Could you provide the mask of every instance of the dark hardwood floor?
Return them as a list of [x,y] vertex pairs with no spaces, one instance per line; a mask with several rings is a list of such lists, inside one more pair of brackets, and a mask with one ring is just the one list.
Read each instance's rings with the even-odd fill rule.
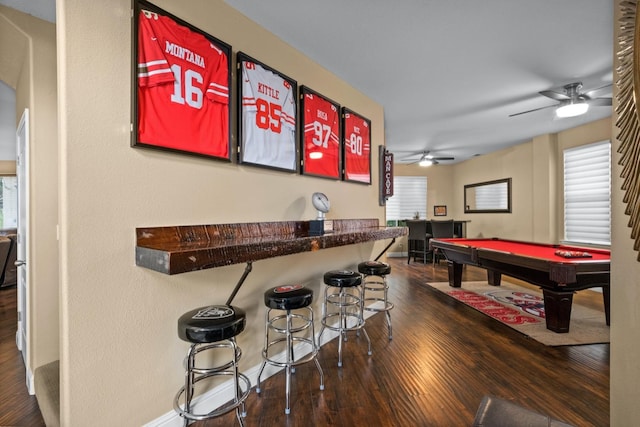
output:
[[15,287],[0,290],[0,375],[2,379],[0,383],[0,426],[22,426],[37,427],[45,425],[39,409],[36,397],[28,394],[25,378],[25,368],[21,357],[21,353],[17,350],[16,343],[17,317],[17,292]]
[[[559,347],[548,347],[528,338],[474,310],[425,286],[427,281],[447,281],[447,272],[444,262],[436,267],[413,262],[408,266],[405,258],[391,258],[390,298],[396,305],[392,312],[393,340],[388,341],[384,315],[377,314],[367,320],[366,328],[372,341],[373,355],[368,357],[363,339],[350,334],[343,350],[344,366],[337,368],[337,339],[325,344],[319,355],[325,374],[325,391],[319,391],[317,372],[313,363],[299,366],[292,379],[291,415],[284,415],[284,371],[263,381],[261,394],[251,393],[247,401],[246,426],[467,426],[471,424],[480,401],[485,394],[495,395],[577,426],[609,426],[609,344]],[[0,330],[2,341],[0,356],[3,380],[0,395],[0,426],[43,426],[35,398],[27,395],[24,379],[24,371],[15,346],[15,299],[11,302],[11,291],[2,291]],[[602,311],[602,296],[590,291],[576,293],[573,301]],[[192,426],[206,427],[234,425],[234,412],[217,419],[198,422]],[[463,280],[482,280],[486,276],[483,270],[466,266]]]
[[[300,366],[293,377],[291,415],[284,415],[284,373],[280,372],[264,382],[262,394],[251,393],[247,401],[246,426],[470,426],[484,394],[496,395],[538,412],[542,412],[577,426],[609,426],[609,344],[564,347],[547,347],[476,311],[425,286],[426,281],[447,281],[447,272],[445,262],[436,267],[415,263],[407,265],[406,258],[391,258],[392,272],[388,279],[391,287],[389,298],[396,304],[392,313],[393,341],[387,339],[384,315],[378,314],[367,320],[366,329],[372,341],[373,355],[368,357],[363,338],[351,337],[343,348],[344,366],[337,368],[337,339],[322,346],[319,358],[325,373],[325,391],[319,391],[317,374],[313,362]],[[602,295],[586,290],[575,295],[574,301],[602,311]],[[193,424],[202,427],[224,426],[232,424],[234,415],[230,413],[219,419]],[[466,266],[463,280],[484,280],[486,271]]]

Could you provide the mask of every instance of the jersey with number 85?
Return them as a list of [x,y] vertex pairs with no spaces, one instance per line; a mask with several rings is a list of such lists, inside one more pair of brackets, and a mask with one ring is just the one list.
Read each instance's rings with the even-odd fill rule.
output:
[[295,129],[296,125],[295,96],[292,86],[288,80],[252,61],[242,61],[242,138],[241,149],[242,161],[287,169],[296,169]]

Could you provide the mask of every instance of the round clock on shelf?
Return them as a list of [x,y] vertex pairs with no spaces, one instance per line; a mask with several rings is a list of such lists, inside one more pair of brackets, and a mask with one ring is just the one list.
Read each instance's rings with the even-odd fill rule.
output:
[[318,219],[324,219],[325,215],[330,209],[330,203],[327,197],[324,193],[319,192],[315,192],[312,196],[312,202],[313,206],[317,209],[318,213]]

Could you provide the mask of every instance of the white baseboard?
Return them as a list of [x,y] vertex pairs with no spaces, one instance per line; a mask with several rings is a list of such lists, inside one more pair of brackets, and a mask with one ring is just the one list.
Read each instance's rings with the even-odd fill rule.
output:
[[[199,413],[203,413],[214,410],[230,400],[230,396],[233,396],[233,379],[229,380],[193,399],[193,403]],[[184,426],[183,419],[173,410],[147,423],[142,427],[180,427]],[[242,373],[248,377],[254,390],[257,383],[257,379],[261,365],[260,363],[252,367]],[[261,377],[261,381],[263,381],[285,368],[283,368],[267,364]],[[323,335],[323,343],[329,342],[338,336],[337,332],[326,328]],[[307,351],[309,346],[303,344],[299,344],[295,346],[301,349],[297,351]],[[277,360],[285,360],[286,354],[282,352],[273,359]],[[365,319],[375,314],[375,312],[365,312]],[[376,307],[380,303],[376,302],[368,307]],[[315,338],[318,339],[318,332]]]
[[406,252],[389,252],[385,255],[389,258],[406,258],[408,255],[408,253]]
[[26,378],[28,390],[29,395],[35,395],[35,388],[34,377],[33,373],[31,369],[27,367],[26,372]]

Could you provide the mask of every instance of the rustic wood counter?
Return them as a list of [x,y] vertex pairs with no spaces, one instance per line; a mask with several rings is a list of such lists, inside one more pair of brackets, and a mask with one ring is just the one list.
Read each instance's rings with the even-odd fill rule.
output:
[[293,221],[200,225],[186,226],[148,227],[136,228],[136,265],[167,274],[175,274],[241,263],[248,263],[263,259],[378,240],[393,239],[407,234],[407,227],[379,227],[378,219],[343,219],[333,221],[333,233],[317,236],[309,236],[309,221]]

